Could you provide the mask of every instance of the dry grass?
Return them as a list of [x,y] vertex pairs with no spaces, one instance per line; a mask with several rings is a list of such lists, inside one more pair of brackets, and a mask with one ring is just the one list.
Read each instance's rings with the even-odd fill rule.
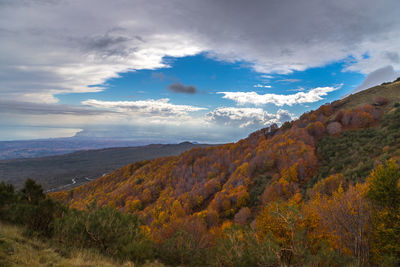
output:
[[[52,247],[50,243],[34,238],[27,238],[23,236],[21,228],[11,225],[0,223],[0,267],[7,266],[55,266],[59,267],[76,266],[84,267],[95,266],[102,266],[106,267],[111,266],[122,266],[131,267],[136,266],[131,262],[124,262],[126,263],[117,262],[112,259],[101,254],[94,250],[72,248],[68,251],[68,255],[55,247]],[[156,262],[146,264],[143,266],[154,267],[159,267],[163,266],[162,264]]]
[[[390,83],[389,84],[376,86],[371,88],[349,96],[342,100],[343,105],[341,108],[345,109],[349,109],[354,108],[361,105],[374,103],[377,96],[382,96],[388,99],[391,103],[396,103],[400,102],[400,81],[396,82]],[[393,107],[392,105],[388,105],[385,109]]]

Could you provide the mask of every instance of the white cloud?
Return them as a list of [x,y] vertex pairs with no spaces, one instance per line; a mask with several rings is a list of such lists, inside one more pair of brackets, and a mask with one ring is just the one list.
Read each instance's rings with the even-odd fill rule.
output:
[[294,83],[299,82],[302,80],[300,79],[281,79],[277,81],[279,82],[290,83]]
[[276,94],[259,94],[255,92],[219,92],[220,94],[224,94],[223,98],[229,99],[234,101],[238,103],[239,105],[250,104],[258,105],[273,104],[277,106],[281,106],[286,105],[291,106],[295,104],[313,103],[322,100],[322,96],[326,96],[330,92],[335,91],[341,87],[318,87],[305,92],[299,92],[295,94],[286,95]]
[[[202,50],[185,36],[177,32],[158,30],[148,31],[147,28],[156,29],[149,17],[143,18],[142,23],[136,23],[132,18],[136,16],[128,12],[142,12],[135,5],[131,6],[124,12],[111,6],[105,1],[69,2],[55,1],[47,4],[39,3],[33,5],[21,2],[17,2],[6,4],[0,4],[0,59],[0,98],[36,102],[56,103],[58,100],[55,95],[63,93],[98,92],[107,88],[103,85],[108,79],[119,77],[119,73],[144,69],[153,69],[169,66],[162,61],[164,56],[178,57],[196,54]],[[124,4],[120,1],[120,9]]]
[[356,54],[353,60],[349,62],[348,66],[344,69],[347,71],[354,71],[359,72],[364,74],[368,74],[380,68],[387,66],[392,66],[396,70],[400,70],[400,33],[392,31],[383,35],[381,32],[376,38],[372,38],[363,42],[359,44],[359,52],[364,51],[364,53],[360,53]]
[[259,88],[270,88],[273,86],[267,85],[257,84],[252,87]]
[[156,117],[173,117],[186,116],[190,112],[194,112],[204,110],[206,110],[206,108],[192,106],[186,105],[176,105],[169,103],[169,98],[154,100],[154,99],[135,101],[104,101],[92,99],[87,100],[82,102],[83,105],[94,107],[102,109],[107,109],[124,113],[134,113],[139,116]]
[[211,122],[215,123],[219,125],[231,126],[235,127],[256,129],[268,126],[274,123],[281,124],[286,121],[293,120],[295,116],[286,110],[279,109],[276,114],[272,114],[267,112],[260,108],[242,108],[226,107],[222,107],[214,110],[206,114],[206,119]]
[[264,74],[260,76],[261,78],[268,79],[272,79],[275,77],[271,75],[269,75]]
[[352,91],[353,94],[380,84],[384,82],[391,82],[395,80],[396,78],[400,77],[400,73],[394,70],[392,65],[391,67],[391,65],[376,70],[368,74],[362,83]]

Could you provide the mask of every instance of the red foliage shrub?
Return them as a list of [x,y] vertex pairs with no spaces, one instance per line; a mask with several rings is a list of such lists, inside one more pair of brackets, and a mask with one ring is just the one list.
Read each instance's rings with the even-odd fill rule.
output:
[[325,132],[325,126],[319,121],[315,121],[317,122],[310,123],[306,128],[309,134],[315,137],[321,137]]
[[342,125],[338,122],[333,122],[328,124],[327,129],[328,134],[332,135],[336,135],[340,133],[342,130]]
[[249,208],[247,207],[243,207],[235,214],[234,218],[234,222],[238,224],[242,225],[246,224],[251,214],[251,212]]
[[341,122],[341,121],[343,117],[345,112],[342,110],[340,110],[337,114],[334,119],[336,122]]
[[369,126],[373,124],[374,120],[371,114],[360,110],[355,110],[351,115],[351,121],[350,123],[352,127],[360,128],[364,128]]
[[386,105],[389,101],[388,99],[381,96],[377,96],[379,97],[376,97],[375,102],[375,104],[381,106]]
[[317,110],[321,113],[326,116],[329,116],[333,114],[333,109],[331,105],[324,105],[322,106]]

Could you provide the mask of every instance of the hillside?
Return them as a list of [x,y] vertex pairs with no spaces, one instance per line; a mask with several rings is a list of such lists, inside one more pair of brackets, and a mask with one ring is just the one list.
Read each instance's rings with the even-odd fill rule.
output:
[[74,152],[69,154],[45,157],[22,159],[4,160],[0,161],[0,180],[13,184],[17,187],[21,187],[24,181],[29,178],[34,179],[43,185],[45,189],[59,188],[72,183],[72,178],[76,182],[73,186],[84,184],[91,180],[122,167],[127,164],[138,161],[149,160],[159,157],[178,155],[185,151],[195,147],[204,146],[185,142],[180,144],[172,144],[168,145],[158,144],[134,147],[109,148],[105,149],[81,151]]
[[[196,148],[179,155],[130,164],[90,183],[72,190],[50,194],[55,198],[72,207],[85,210],[88,204],[95,202],[99,206],[113,206],[125,212],[137,214],[149,228],[153,241],[157,244],[164,244],[174,238],[179,228],[191,234],[196,246],[207,247],[231,224],[258,226],[257,238],[271,237],[271,233],[278,235],[275,245],[285,251],[284,245],[291,242],[294,234],[287,236],[285,231],[295,231],[285,218],[297,214],[293,223],[307,229],[308,249],[319,251],[324,245],[342,249],[340,253],[353,256],[359,261],[365,260],[365,253],[357,250],[359,245],[365,247],[365,240],[353,244],[352,233],[344,234],[335,229],[327,230],[324,218],[335,212],[323,213],[321,201],[325,198],[328,208],[339,200],[330,197],[361,197],[357,190],[365,190],[365,180],[373,169],[390,158],[400,159],[400,80],[369,89],[341,100],[321,106],[318,110],[305,113],[297,120],[283,124],[280,128],[273,126],[257,131],[236,143],[204,148]],[[299,256],[292,247],[289,258],[280,253],[278,259],[288,262]],[[279,209],[283,209],[282,219],[274,217],[276,213],[281,214]],[[326,245],[320,244],[321,240],[326,240]],[[280,229],[284,225],[290,228]]]

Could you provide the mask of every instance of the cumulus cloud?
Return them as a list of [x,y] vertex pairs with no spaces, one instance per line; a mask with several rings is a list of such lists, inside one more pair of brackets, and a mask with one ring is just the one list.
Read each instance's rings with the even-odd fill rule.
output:
[[282,124],[283,122],[293,120],[295,116],[286,110],[279,109],[276,114],[272,114],[267,112],[260,108],[244,108],[226,107],[222,107],[214,110],[206,114],[206,119],[211,122],[221,125],[237,127],[244,128],[248,128],[255,129],[260,128],[274,124],[272,123]]
[[177,82],[179,83],[175,83],[168,86],[168,89],[173,92],[176,93],[194,94],[198,92],[197,88],[195,86],[191,85],[185,85],[181,83]]
[[169,98],[155,100],[153,99],[137,101],[104,101],[92,99],[87,100],[82,102],[83,105],[94,107],[102,109],[106,109],[124,113],[129,112],[136,113],[141,116],[154,117],[163,117],[186,116],[190,112],[205,110],[207,108],[198,107],[187,105],[175,105],[169,102]]
[[277,106],[281,106],[286,105],[291,106],[295,104],[313,103],[322,100],[322,96],[326,96],[330,92],[337,90],[340,87],[318,87],[305,92],[299,92],[295,94],[284,95],[280,94],[259,94],[255,92],[219,92],[219,94],[224,94],[223,98],[229,99],[234,101],[238,103],[239,105],[250,104],[258,105],[273,104]]
[[389,66],[386,66],[378,69],[368,74],[362,83],[352,91],[352,93],[356,93],[369,88],[380,84],[384,82],[389,82],[393,81],[397,78],[400,77],[400,72],[395,71],[392,65]]
[[104,90],[104,82],[108,79],[118,77],[119,73],[144,69],[153,69],[169,66],[162,60],[164,56],[181,57],[203,52],[211,57],[229,62],[248,61],[255,71],[263,73],[288,73],[322,65],[345,58],[352,58],[346,69],[367,74],[382,66],[391,65],[396,69],[400,69],[400,17],[397,13],[399,6],[398,0],[382,0],[377,6],[375,0],[336,1],[310,0],[269,1],[257,0],[249,3],[238,0],[204,1],[189,0],[155,1],[94,0],[80,1],[20,1],[6,0],[0,2],[0,98],[42,102],[57,102],[56,94],[76,92],[95,92]]

